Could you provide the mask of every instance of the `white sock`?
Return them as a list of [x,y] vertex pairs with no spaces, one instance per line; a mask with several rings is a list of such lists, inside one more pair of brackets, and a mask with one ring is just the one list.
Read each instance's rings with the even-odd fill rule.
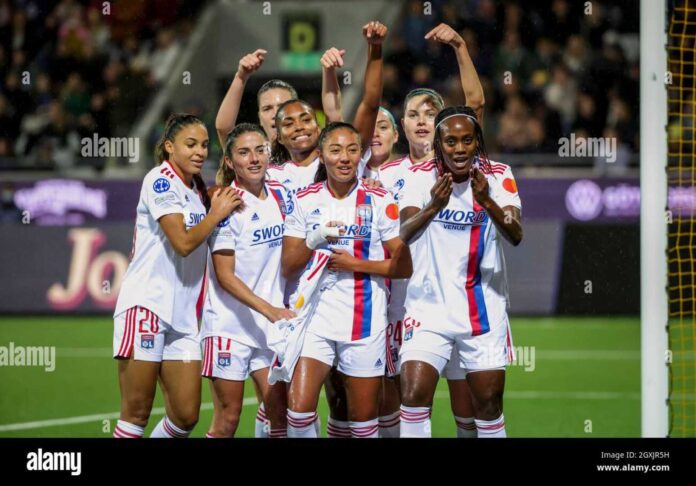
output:
[[400,437],[404,438],[417,437],[430,438],[432,434],[431,432],[430,407],[408,407],[401,404],[400,411]]
[[269,434],[268,438],[286,438],[288,437],[288,433],[287,428],[276,428],[278,429],[271,428]]
[[379,438],[379,429],[378,418],[373,418],[375,419],[360,422],[350,421],[350,429],[352,438]]
[[473,417],[468,417],[464,418],[456,416],[454,417],[457,428],[457,438],[477,438],[477,433],[476,424]]
[[478,438],[506,438],[505,423],[503,413],[498,418],[490,421],[480,420],[475,420],[477,430]]
[[347,421],[343,421],[337,420],[332,417],[329,417],[327,427],[327,434],[329,438],[351,438],[351,432],[350,423]]
[[317,438],[318,436],[315,424],[317,417],[317,412],[295,412],[289,409],[287,411],[287,424],[288,422],[287,434],[289,438]]
[[178,427],[165,415],[165,416],[156,426],[150,434],[150,438],[187,438],[191,432],[191,430],[184,430]]
[[142,438],[144,433],[144,427],[139,426],[122,420],[118,420],[115,428],[113,432],[113,438]]
[[400,410],[393,413],[385,416],[379,416],[379,438],[399,438],[400,424]]
[[209,432],[207,432],[205,436],[206,439],[213,439],[216,437],[213,435]]
[[265,408],[263,402],[259,406],[255,420],[255,438],[269,438],[270,422],[265,413]]
[[321,437],[321,420],[319,415],[317,413],[316,419],[314,423],[316,435],[316,437]]

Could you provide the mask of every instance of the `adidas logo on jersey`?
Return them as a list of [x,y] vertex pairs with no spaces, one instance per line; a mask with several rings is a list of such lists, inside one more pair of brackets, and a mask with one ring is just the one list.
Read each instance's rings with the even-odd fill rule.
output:
[[258,220],[260,219],[257,213],[254,213],[252,216],[251,220],[252,222],[256,221],[260,221]]
[[313,212],[309,213],[312,215],[320,215],[321,213],[320,208],[316,208]]
[[188,195],[185,195],[185,200],[186,202],[190,202]]
[[381,358],[378,358],[378,359],[375,364],[375,367],[383,366],[383,364]]

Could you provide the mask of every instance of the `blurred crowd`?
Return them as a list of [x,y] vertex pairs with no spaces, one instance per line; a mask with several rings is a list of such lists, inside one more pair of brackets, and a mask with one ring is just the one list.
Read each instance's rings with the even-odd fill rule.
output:
[[15,160],[28,168],[46,169],[69,166],[79,161],[80,139],[97,133],[99,137],[125,136],[177,58],[192,29],[196,14],[205,2],[201,0],[114,0],[110,2],[95,0],[0,0],[0,158],[16,156]]
[[424,1],[408,0],[398,27],[390,38],[385,59],[385,84],[383,100],[396,116],[402,116],[402,101],[409,90],[419,87],[431,87],[439,90],[449,105],[463,102],[456,59],[450,47],[424,40],[424,35],[441,21],[449,24],[462,35],[479,74],[486,96],[485,121],[486,142],[490,153],[558,152],[560,137],[616,137],[619,156],[625,158],[638,150],[639,50],[639,11],[635,0],[594,1],[590,2],[564,0],[526,1],[490,0],[432,0],[432,15],[424,15]]
[[[400,119],[403,99],[410,89],[429,86],[440,91],[448,105],[463,102],[455,55],[450,47],[424,40],[424,35],[441,21],[451,25],[462,35],[481,79],[486,96],[485,119],[486,142],[490,153],[558,152],[560,137],[615,137],[620,160],[628,159],[638,148],[639,15],[635,0],[594,0],[590,2],[563,0],[403,0],[403,12],[396,26],[391,26],[385,59],[383,103]],[[78,158],[81,137],[125,137],[179,56],[205,0],[0,0],[0,169],[6,161],[28,168],[48,169],[81,163],[96,164],[98,169],[103,160]],[[403,136],[398,151],[406,152]]]

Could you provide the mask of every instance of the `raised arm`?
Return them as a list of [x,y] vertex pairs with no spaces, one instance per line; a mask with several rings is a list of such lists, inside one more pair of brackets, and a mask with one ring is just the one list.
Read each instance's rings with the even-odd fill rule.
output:
[[464,39],[451,27],[442,23],[426,34],[425,38],[434,40],[449,45],[455,50],[464,97],[464,104],[470,107],[475,111],[480,124],[482,124],[482,120],[484,113],[483,109],[485,102],[484,92],[477,73],[467,49]]
[[381,100],[383,85],[383,71],[382,44],[387,34],[387,27],[376,20],[363,26],[363,35],[368,43],[368,61],[365,73],[363,97],[357,110],[353,124],[360,134],[362,145],[363,154],[370,145],[373,135]]
[[331,47],[321,56],[322,72],[322,106],[328,122],[343,122],[341,93],[336,70],[344,65],[343,56],[346,51]]
[[262,49],[258,49],[252,53],[245,55],[239,62],[238,69],[232,82],[219,108],[216,118],[215,124],[218,137],[223,148],[228,134],[232,131],[236,123],[246,82],[251,74],[262,66],[267,51]]

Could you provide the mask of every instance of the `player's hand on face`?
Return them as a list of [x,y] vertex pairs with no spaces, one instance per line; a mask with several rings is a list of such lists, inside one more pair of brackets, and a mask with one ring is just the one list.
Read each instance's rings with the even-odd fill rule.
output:
[[490,198],[488,181],[478,168],[472,167],[470,174],[473,194],[474,199],[481,204],[488,201]]
[[264,314],[267,319],[271,322],[275,322],[286,319],[288,320],[296,317],[296,313],[289,309],[277,307],[270,306]]
[[378,21],[371,21],[364,25],[362,29],[363,36],[364,36],[369,44],[373,44],[377,45],[382,44],[387,34],[388,29],[385,25]]
[[383,187],[383,184],[378,180],[369,178],[365,178],[364,177],[363,182],[368,188],[379,188]]
[[252,53],[245,55],[239,62],[237,74],[241,79],[245,80],[254,72],[260,68],[264,61],[267,51],[263,49],[258,49]]
[[443,175],[438,177],[430,192],[431,194],[431,201],[430,203],[437,211],[447,206],[452,190],[452,176],[449,172]]
[[430,40],[431,39],[441,43],[449,45],[456,48],[464,43],[463,39],[453,28],[446,24],[441,23],[426,34],[425,39]]
[[338,49],[334,47],[331,47],[323,54],[320,60],[321,64],[324,69],[330,69],[341,68],[344,64],[343,57],[346,53],[345,49]]
[[360,261],[345,250],[341,249],[332,249],[333,254],[331,256],[328,265],[329,270],[336,271],[354,271],[356,267],[356,263]]

